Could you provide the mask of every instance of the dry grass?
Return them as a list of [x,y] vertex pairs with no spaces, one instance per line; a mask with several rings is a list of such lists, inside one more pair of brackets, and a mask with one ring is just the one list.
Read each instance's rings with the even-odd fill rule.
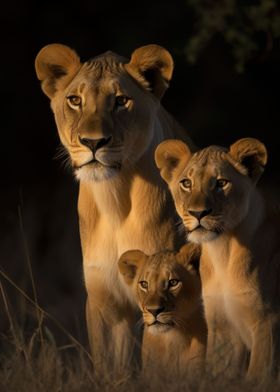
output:
[[[188,374],[184,377],[175,379],[162,373],[152,372],[152,376],[147,377],[139,372],[130,377],[124,377],[107,374],[106,370],[98,377],[94,375],[93,369],[94,365],[88,352],[71,334],[14,283],[4,272],[0,271],[1,276],[12,285],[16,291],[34,306],[34,317],[37,321],[37,326],[31,335],[22,330],[13,316],[11,311],[3,284],[0,282],[0,290],[3,306],[10,323],[10,333],[2,337],[1,341],[0,368],[0,391],[18,392],[81,391],[121,391],[184,391],[226,391],[249,391],[253,389],[257,391],[279,391],[280,383],[269,379],[266,383],[253,385],[248,383],[242,378],[226,379],[222,373],[215,377],[207,373],[202,377],[196,377],[192,374]],[[70,344],[58,346],[52,333],[45,323],[48,317],[62,329]]]
[[102,391],[106,392],[123,391],[195,391],[232,391],[279,391],[279,385],[271,381],[264,384],[253,385],[247,384],[243,379],[226,380],[222,375],[216,378],[213,378],[209,376],[198,379],[188,377],[180,379],[165,378],[164,374],[154,374],[152,378],[148,379],[139,374],[131,378],[114,377],[104,374],[104,377],[97,378],[93,376],[92,368],[87,360],[77,351],[73,353],[67,349],[58,348],[46,340],[43,346],[37,346],[34,342],[34,336],[26,343],[21,335],[15,344],[12,339],[6,342],[9,347],[0,357],[0,390],[12,392],[35,392],[64,391],[70,392],[79,391]]

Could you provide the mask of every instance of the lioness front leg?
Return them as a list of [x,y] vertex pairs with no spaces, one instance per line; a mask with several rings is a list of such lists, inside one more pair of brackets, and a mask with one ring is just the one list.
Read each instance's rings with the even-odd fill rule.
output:
[[248,379],[258,379],[260,380],[270,376],[272,371],[274,355],[273,356],[274,346],[273,331],[273,323],[271,319],[267,315],[267,320],[258,320],[252,329],[252,345],[249,366],[247,374]]
[[94,366],[95,373],[104,377],[105,373],[109,376],[121,374],[122,375],[130,373],[138,359],[137,352],[139,349],[140,333],[138,340],[135,331],[136,319],[134,310],[127,304],[125,309],[116,303],[109,296],[102,304],[96,300],[94,295],[88,297],[86,306],[87,324],[89,339]]

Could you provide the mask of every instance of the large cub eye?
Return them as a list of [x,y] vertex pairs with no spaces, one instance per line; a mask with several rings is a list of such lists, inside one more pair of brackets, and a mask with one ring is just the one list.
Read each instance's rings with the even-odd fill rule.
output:
[[70,107],[76,109],[80,107],[82,100],[80,96],[75,95],[71,95],[67,97],[67,101]]
[[175,287],[179,284],[179,280],[177,279],[170,279],[169,282],[169,287]]
[[180,187],[185,191],[191,191],[192,183],[190,179],[184,179],[180,181]]
[[124,95],[120,95],[116,97],[115,102],[116,106],[125,106],[129,100],[130,99],[126,96]]
[[144,281],[140,281],[139,284],[142,289],[147,290],[148,288],[148,282],[143,280]]
[[226,186],[229,182],[228,180],[224,179],[217,179],[216,184],[216,188],[221,189],[226,187]]

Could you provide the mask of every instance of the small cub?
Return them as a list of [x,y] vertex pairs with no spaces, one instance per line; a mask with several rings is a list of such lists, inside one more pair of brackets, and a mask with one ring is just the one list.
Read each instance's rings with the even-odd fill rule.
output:
[[181,373],[190,368],[200,370],[202,369],[206,350],[207,331],[203,313],[201,297],[201,284],[199,274],[197,270],[200,253],[200,247],[193,244],[185,244],[178,253],[171,251],[165,251],[149,256],[138,250],[127,251],[121,257],[118,263],[119,269],[127,285],[131,287],[138,305],[143,314],[144,328],[142,351],[143,371],[155,369],[155,367],[163,367],[164,371],[177,372]]

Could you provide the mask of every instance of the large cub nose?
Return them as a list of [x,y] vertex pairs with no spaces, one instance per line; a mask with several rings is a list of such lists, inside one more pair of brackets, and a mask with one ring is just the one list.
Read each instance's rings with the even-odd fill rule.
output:
[[149,307],[151,308],[147,308],[147,311],[152,314],[155,318],[161,313],[165,310],[165,307]]
[[199,220],[208,215],[211,214],[212,210],[213,209],[207,209],[203,210],[198,210],[196,211],[192,210],[188,210],[188,213],[193,216]]
[[79,140],[81,144],[87,147],[94,153],[99,149],[104,146],[108,144],[109,144],[110,140],[111,142],[112,136],[107,137],[109,138],[92,139],[88,138],[83,138],[79,136]]

